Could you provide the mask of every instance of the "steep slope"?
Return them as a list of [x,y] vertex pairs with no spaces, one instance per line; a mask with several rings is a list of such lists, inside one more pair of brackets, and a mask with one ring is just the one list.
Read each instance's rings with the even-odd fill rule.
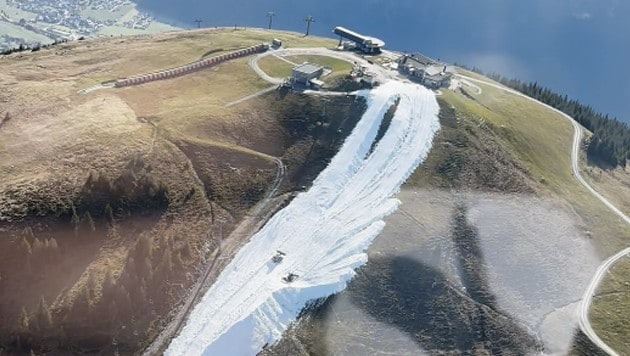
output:
[[[287,207],[273,217],[268,223],[237,255],[195,309],[181,334],[172,343],[166,353],[170,355],[201,354],[250,354],[258,352],[264,345],[275,343],[290,322],[295,319],[306,302],[339,292],[354,274],[354,269],[364,263],[366,257],[363,252],[383,227],[382,218],[396,208],[397,201],[390,198],[413,170],[424,158],[430,148],[433,135],[438,129],[437,116],[438,108],[432,93],[419,86],[392,81],[366,93],[368,108],[362,119],[328,167],[318,177],[309,191],[300,195]],[[369,153],[384,115],[399,99],[390,127],[371,153]],[[277,267],[270,259],[278,249],[287,254]],[[281,278],[289,273],[299,274],[298,280],[290,284],[284,283]]]
[[[441,129],[426,162],[409,178],[400,196],[402,207],[387,220],[387,226],[368,251],[371,258],[347,290],[305,315],[298,324],[289,330],[279,344],[264,352],[269,355],[294,354],[333,354],[393,352],[399,354],[465,353],[476,354],[510,352],[518,354],[549,352],[586,354],[595,349],[578,331],[577,304],[600,261],[626,244],[630,237],[628,227],[572,177],[571,160],[573,129],[567,120],[544,107],[500,89],[481,84],[477,88],[465,84],[455,92],[444,90],[439,98]],[[471,227],[470,247],[457,247],[453,224],[447,217],[462,204],[470,212],[466,220]],[[611,315],[608,311],[605,318],[592,317],[617,328],[609,335],[619,338],[615,345],[623,345],[622,314]],[[613,297],[619,302],[622,296],[612,297],[604,299],[609,307]],[[593,313],[604,313],[603,308],[598,310],[596,297]],[[373,342],[379,334],[386,341]]]

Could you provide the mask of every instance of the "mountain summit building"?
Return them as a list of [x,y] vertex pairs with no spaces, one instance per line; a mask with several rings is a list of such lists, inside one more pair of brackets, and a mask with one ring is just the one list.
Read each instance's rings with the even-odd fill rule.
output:
[[420,83],[432,89],[436,89],[449,86],[453,76],[452,69],[443,63],[435,61],[427,57],[420,54],[414,54],[408,55],[406,54],[398,60],[398,68],[401,73],[406,75],[407,77]]

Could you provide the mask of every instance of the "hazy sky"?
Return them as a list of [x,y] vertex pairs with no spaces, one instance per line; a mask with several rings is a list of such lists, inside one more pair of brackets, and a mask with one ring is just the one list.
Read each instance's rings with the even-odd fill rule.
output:
[[563,94],[578,98],[602,112],[617,116],[623,121],[630,122],[630,71],[625,67],[630,61],[630,1],[622,0],[356,0],[326,0],[298,2],[294,0],[233,0],[229,1],[185,0],[140,0],[142,6],[163,20],[168,20],[184,27],[194,27],[193,19],[202,18],[205,26],[239,25],[265,28],[267,11],[272,10],[277,14],[273,28],[305,31],[304,16],[311,15],[316,19],[311,32],[332,37],[331,29],[338,24],[385,40],[389,48],[408,52],[419,51],[432,57],[479,67],[488,72],[496,72],[542,83]]

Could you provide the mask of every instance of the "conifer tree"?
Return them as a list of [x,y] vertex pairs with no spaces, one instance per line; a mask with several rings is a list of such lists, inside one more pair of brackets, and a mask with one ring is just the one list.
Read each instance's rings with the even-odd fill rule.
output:
[[83,219],[86,224],[91,230],[92,231],[96,231],[96,227],[93,219],[89,211],[88,211],[84,214],[84,218]]
[[32,254],[32,247],[30,243],[24,235],[21,235],[19,245],[21,249],[25,255],[29,255]]
[[105,217],[108,219],[109,223],[113,225],[115,221],[114,217],[113,210],[110,204],[108,202],[105,207]]
[[21,333],[26,334],[30,333],[30,317],[25,307],[22,307],[22,308],[18,321],[18,328],[20,332]]
[[41,296],[36,316],[37,325],[40,332],[50,329],[52,326],[52,316],[48,306],[43,296]]

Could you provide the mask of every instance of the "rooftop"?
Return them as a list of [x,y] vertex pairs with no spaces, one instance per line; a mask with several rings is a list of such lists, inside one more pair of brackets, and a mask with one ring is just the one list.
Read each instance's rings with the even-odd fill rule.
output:
[[403,56],[401,62],[406,65],[411,65],[415,67],[426,67],[436,63],[436,62],[429,58],[423,55],[419,54],[413,54],[411,55],[407,55]]
[[443,72],[444,70],[444,66],[440,65],[434,65],[427,67],[425,70],[426,75],[433,76],[437,75]]
[[365,36],[341,26],[337,26],[333,31],[334,33],[353,40],[360,40],[361,45],[366,45],[372,47],[381,48],[385,46],[385,42],[377,38],[369,36]]
[[300,65],[294,68],[293,67],[293,71],[299,72],[305,74],[313,74],[317,72],[322,69],[322,67],[315,64],[308,63],[304,63]]

